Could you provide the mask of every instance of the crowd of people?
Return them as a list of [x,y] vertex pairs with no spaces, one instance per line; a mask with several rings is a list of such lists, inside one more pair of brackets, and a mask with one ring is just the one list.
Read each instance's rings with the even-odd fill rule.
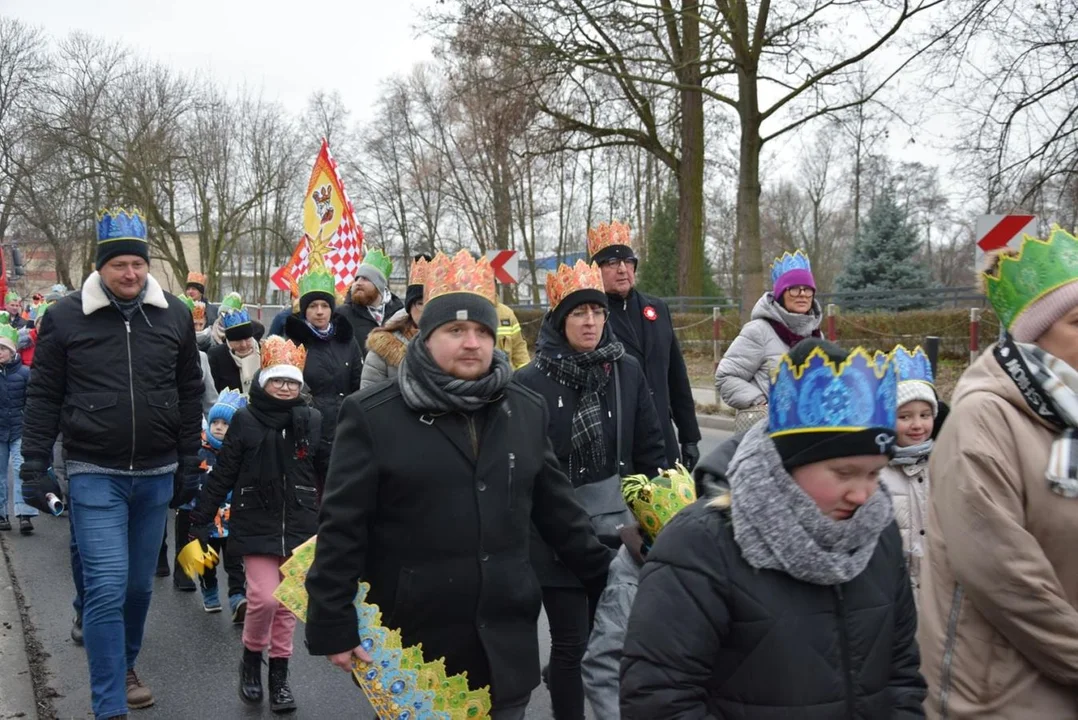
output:
[[[274,598],[283,563],[312,535],[318,539],[307,581],[306,649],[349,672],[372,661],[353,603],[360,580],[388,626],[476,688],[489,686],[495,720],[521,720],[536,686],[545,681],[557,720],[583,720],[588,701],[598,718],[1076,718],[1078,573],[1069,550],[1078,488],[1073,431],[1078,425],[1078,239],[1056,228],[1047,240],[1026,239],[1020,253],[999,253],[984,274],[987,298],[1001,320],[1001,340],[967,369],[949,405],[936,392],[932,365],[922,349],[848,350],[819,338],[820,309],[809,259],[800,251],[775,259],[771,284],[716,371],[716,386],[738,415],[736,433],[703,459],[687,370],[666,304],[635,289],[637,261],[626,225],[602,225],[588,232],[588,260],[551,271],[534,357],[528,354],[516,316],[497,302],[492,267],[465,252],[414,258],[403,300],[388,289],[394,263],[379,251],[368,251],[344,302],[322,258],[313,252],[292,306],[265,329],[234,293],[209,306],[204,276],[193,273],[183,299],[166,294],[150,272],[145,224],[136,212],[112,210],[99,218],[97,268],[77,292],[39,303],[31,339],[10,296],[0,329],[0,443],[14,467],[13,495],[21,530],[57,496],[67,500],[75,599],[73,638],[86,646],[94,717],[105,720],[154,704],[153,693],[136,671],[154,575],[172,575],[177,591],[199,591],[203,611],[223,611],[216,568],[194,573],[188,552],[221,557],[232,621],[243,626],[237,683],[242,700],[286,714],[298,706],[288,678],[296,617]],[[551,662],[540,668],[536,625],[541,605],[551,624]],[[174,509],[174,555],[166,545],[169,508]],[[33,344],[29,370],[19,353]]]

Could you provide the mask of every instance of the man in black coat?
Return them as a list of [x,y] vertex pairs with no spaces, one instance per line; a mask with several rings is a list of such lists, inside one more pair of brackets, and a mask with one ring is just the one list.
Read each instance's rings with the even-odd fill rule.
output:
[[46,474],[58,434],[63,432],[74,533],[83,563],[83,634],[90,670],[90,686],[95,717],[110,718],[153,704],[153,696],[134,672],[151,595],[153,575],[164,532],[168,505],[177,506],[195,497],[198,487],[203,380],[190,311],[179,299],[165,293],[149,272],[149,252],[142,215],[119,210],[102,214],[98,224],[97,268],[78,291],[56,302],[42,320],[24,418],[22,480],[26,503],[48,513],[48,493],[63,497],[59,485]]
[[589,232],[589,252],[592,261],[600,266],[609,303],[609,324],[615,335],[644,368],[656,408],[663,426],[666,451],[670,467],[680,459],[690,471],[699,459],[698,443],[701,435],[696,417],[696,410],[685,362],[676,338],[669,309],[661,299],[648,296],[635,289],[635,273],[638,261],[630,245],[628,228],[616,223]]
[[[541,397],[512,381],[512,371],[503,353],[493,353],[497,326],[492,273],[486,268],[489,282],[476,289],[454,288],[428,299],[420,325],[420,335],[410,343],[396,383],[382,383],[350,396],[342,407],[323,499],[315,560],[307,578],[309,605],[306,637],[310,650],[349,670],[353,656],[370,660],[361,648],[353,602],[357,580],[370,582],[370,600],[381,607],[384,625],[400,629],[405,646],[421,642],[426,658],[444,657],[448,673],[467,672],[471,687],[491,686],[494,720],[520,720],[539,678],[537,628],[541,592],[528,558],[531,522],[596,599],[603,588],[611,554],[598,540],[556,459],[547,436],[547,408]],[[457,277],[483,275],[485,260],[476,265],[466,253],[452,262],[464,265]],[[440,255],[433,264],[451,262]]]

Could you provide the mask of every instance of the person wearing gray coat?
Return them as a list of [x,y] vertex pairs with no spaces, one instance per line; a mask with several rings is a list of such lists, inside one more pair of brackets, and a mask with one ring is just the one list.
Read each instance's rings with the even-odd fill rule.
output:
[[410,341],[418,332],[418,318],[421,314],[423,306],[420,302],[411,306],[410,310],[400,310],[392,316],[385,326],[372,330],[367,339],[366,346],[367,352],[364,361],[360,386],[361,390],[386,380],[395,380],[398,375],[398,368]]

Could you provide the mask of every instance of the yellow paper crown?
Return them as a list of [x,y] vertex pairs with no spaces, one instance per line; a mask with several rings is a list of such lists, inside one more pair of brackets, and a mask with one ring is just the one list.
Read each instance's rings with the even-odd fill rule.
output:
[[597,253],[605,248],[616,245],[631,246],[631,232],[629,226],[619,222],[615,221],[610,223],[601,223],[588,231],[588,251],[589,257],[594,257]]
[[205,287],[206,283],[206,276],[203,274],[196,271],[192,271],[188,273],[187,280],[187,284],[197,284]]
[[287,340],[275,335],[267,338],[262,342],[261,349],[262,369],[282,365],[290,365],[296,367],[302,371],[304,369],[307,353],[306,348],[301,345],[297,346],[291,340]]
[[582,260],[577,260],[574,266],[570,267],[564,264],[560,264],[556,272],[547,274],[546,279],[547,296],[551,309],[556,308],[568,295],[581,290],[596,290],[600,293],[605,292],[600,268],[594,263],[589,265]]
[[408,285],[425,285],[429,269],[429,263],[425,258],[421,258],[413,262],[410,273]]
[[463,292],[476,294],[496,305],[494,271],[487,258],[483,257],[476,261],[467,250],[461,250],[453,258],[439,252],[429,264],[424,285],[424,304],[428,303],[435,298],[444,295]]

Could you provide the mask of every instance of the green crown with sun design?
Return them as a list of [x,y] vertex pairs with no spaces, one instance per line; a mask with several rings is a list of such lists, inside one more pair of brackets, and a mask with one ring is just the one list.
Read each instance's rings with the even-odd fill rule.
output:
[[623,478],[622,483],[623,498],[642,528],[653,541],[665,525],[682,509],[696,501],[695,484],[688,470],[678,463],[674,469],[662,471],[656,478],[650,479],[643,475],[634,475]]
[[1004,326],[1010,329],[1017,318],[1034,303],[1049,293],[1072,282],[1078,281],[1078,239],[1056,225],[1046,240],[1025,236],[1018,253],[1002,253],[995,269],[982,273],[985,289],[985,293]]

